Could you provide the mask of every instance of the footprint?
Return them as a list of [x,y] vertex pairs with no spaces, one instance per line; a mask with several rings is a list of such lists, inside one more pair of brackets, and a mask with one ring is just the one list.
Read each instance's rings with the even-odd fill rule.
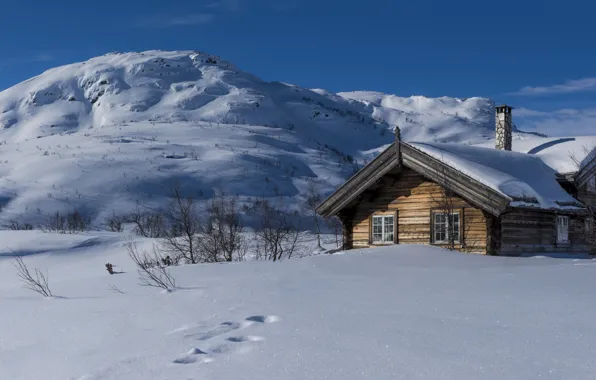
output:
[[214,347],[209,351],[213,354],[219,355],[220,354],[228,354],[233,353],[235,354],[240,353],[244,353],[248,352],[252,349],[250,345],[233,345],[225,343]]
[[204,341],[211,339],[215,337],[238,329],[243,327],[241,324],[233,322],[223,322],[217,327],[204,333],[198,334],[190,334],[186,336],[196,336],[198,340]]
[[246,318],[246,322],[247,321],[262,323],[270,323],[277,322],[281,319],[277,316],[272,315],[268,316],[261,315],[257,315],[255,316],[251,316]]
[[207,353],[197,348],[192,348],[188,353],[188,355],[194,355],[207,354]]
[[191,364],[197,362],[198,359],[194,357],[188,356],[180,358],[174,360],[173,363],[178,364]]
[[214,360],[209,357],[201,357],[202,355],[206,355],[207,353],[197,348],[192,348],[187,354],[187,355],[180,358],[174,360],[173,363],[178,364],[190,364],[198,362],[203,363],[208,363]]
[[262,341],[265,339],[263,337],[257,336],[252,336],[248,335],[250,336],[235,336],[227,338],[226,340],[232,342],[236,343],[249,342],[257,342]]

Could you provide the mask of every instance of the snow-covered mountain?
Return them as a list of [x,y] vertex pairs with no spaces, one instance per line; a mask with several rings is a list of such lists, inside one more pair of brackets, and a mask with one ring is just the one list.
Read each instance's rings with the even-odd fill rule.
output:
[[393,139],[394,125],[399,124],[406,140],[481,142],[493,136],[494,117],[491,100],[480,98],[467,99],[410,97],[406,98],[368,92],[334,94],[323,90],[311,90],[279,82],[266,82],[218,57],[195,51],[150,51],[139,53],[112,53],[83,62],[55,68],[0,93],[0,200],[3,205],[2,219],[36,219],[54,210],[79,208],[97,220],[114,211],[123,212],[140,204],[159,207],[173,182],[180,182],[198,195],[208,197],[214,187],[247,197],[284,195],[296,199],[308,179],[316,179],[324,191],[330,191]]
[[429,98],[422,96],[401,97],[377,92],[358,91],[352,92],[338,93],[343,98],[359,101],[371,109],[371,114],[375,119],[382,120],[391,125],[400,125],[404,139],[414,141],[439,141],[476,143],[480,140],[491,139],[494,135],[494,103],[490,99],[478,97],[463,99],[449,97]]

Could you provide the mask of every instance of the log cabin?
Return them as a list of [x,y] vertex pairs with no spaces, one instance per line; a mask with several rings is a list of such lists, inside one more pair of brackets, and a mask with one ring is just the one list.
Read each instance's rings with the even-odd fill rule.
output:
[[497,255],[517,255],[540,252],[586,252],[590,249],[585,238],[596,204],[596,151],[586,149],[575,170],[559,171],[533,152],[512,152],[512,108],[504,105],[496,107],[496,129],[495,148],[472,146],[462,144],[407,142],[401,140],[400,129],[396,128],[395,141],[320,204],[316,211],[323,217],[338,216],[342,223],[345,249],[372,247],[394,244],[429,244],[467,252]]

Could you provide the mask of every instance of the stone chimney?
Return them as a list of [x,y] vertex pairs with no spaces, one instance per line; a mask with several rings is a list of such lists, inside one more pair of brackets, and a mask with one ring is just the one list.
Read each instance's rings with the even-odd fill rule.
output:
[[496,107],[496,122],[495,141],[497,150],[504,150],[511,151],[512,147],[512,107],[505,105],[501,105]]

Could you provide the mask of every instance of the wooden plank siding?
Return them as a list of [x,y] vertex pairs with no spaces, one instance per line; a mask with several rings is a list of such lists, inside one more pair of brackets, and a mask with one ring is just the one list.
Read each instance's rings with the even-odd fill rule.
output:
[[588,187],[586,184],[577,190],[577,199],[581,202],[585,204],[594,208],[596,208],[596,192],[594,191],[588,190]]
[[[386,175],[381,179],[381,183],[373,190],[368,190],[363,193],[357,203],[350,208],[350,212],[340,216],[345,226],[352,229],[347,235],[346,248],[357,248],[374,246],[371,243],[371,232],[370,217],[374,214],[392,214],[397,215],[396,232],[396,241],[401,244],[431,244],[431,212],[439,206],[444,196],[441,186],[425,178],[411,169],[404,167],[397,176]],[[486,253],[487,233],[485,216],[483,211],[472,206],[459,197],[452,195],[453,206],[460,210],[462,243],[456,246],[456,249],[468,252]]]
[[584,216],[570,216],[569,237],[569,243],[563,244],[557,244],[557,238],[556,221],[557,215],[551,212],[527,209],[511,209],[501,215],[501,245],[500,254],[505,255],[518,255],[523,253],[546,252],[556,252],[587,251],[584,239],[584,233],[582,229],[584,225]]

